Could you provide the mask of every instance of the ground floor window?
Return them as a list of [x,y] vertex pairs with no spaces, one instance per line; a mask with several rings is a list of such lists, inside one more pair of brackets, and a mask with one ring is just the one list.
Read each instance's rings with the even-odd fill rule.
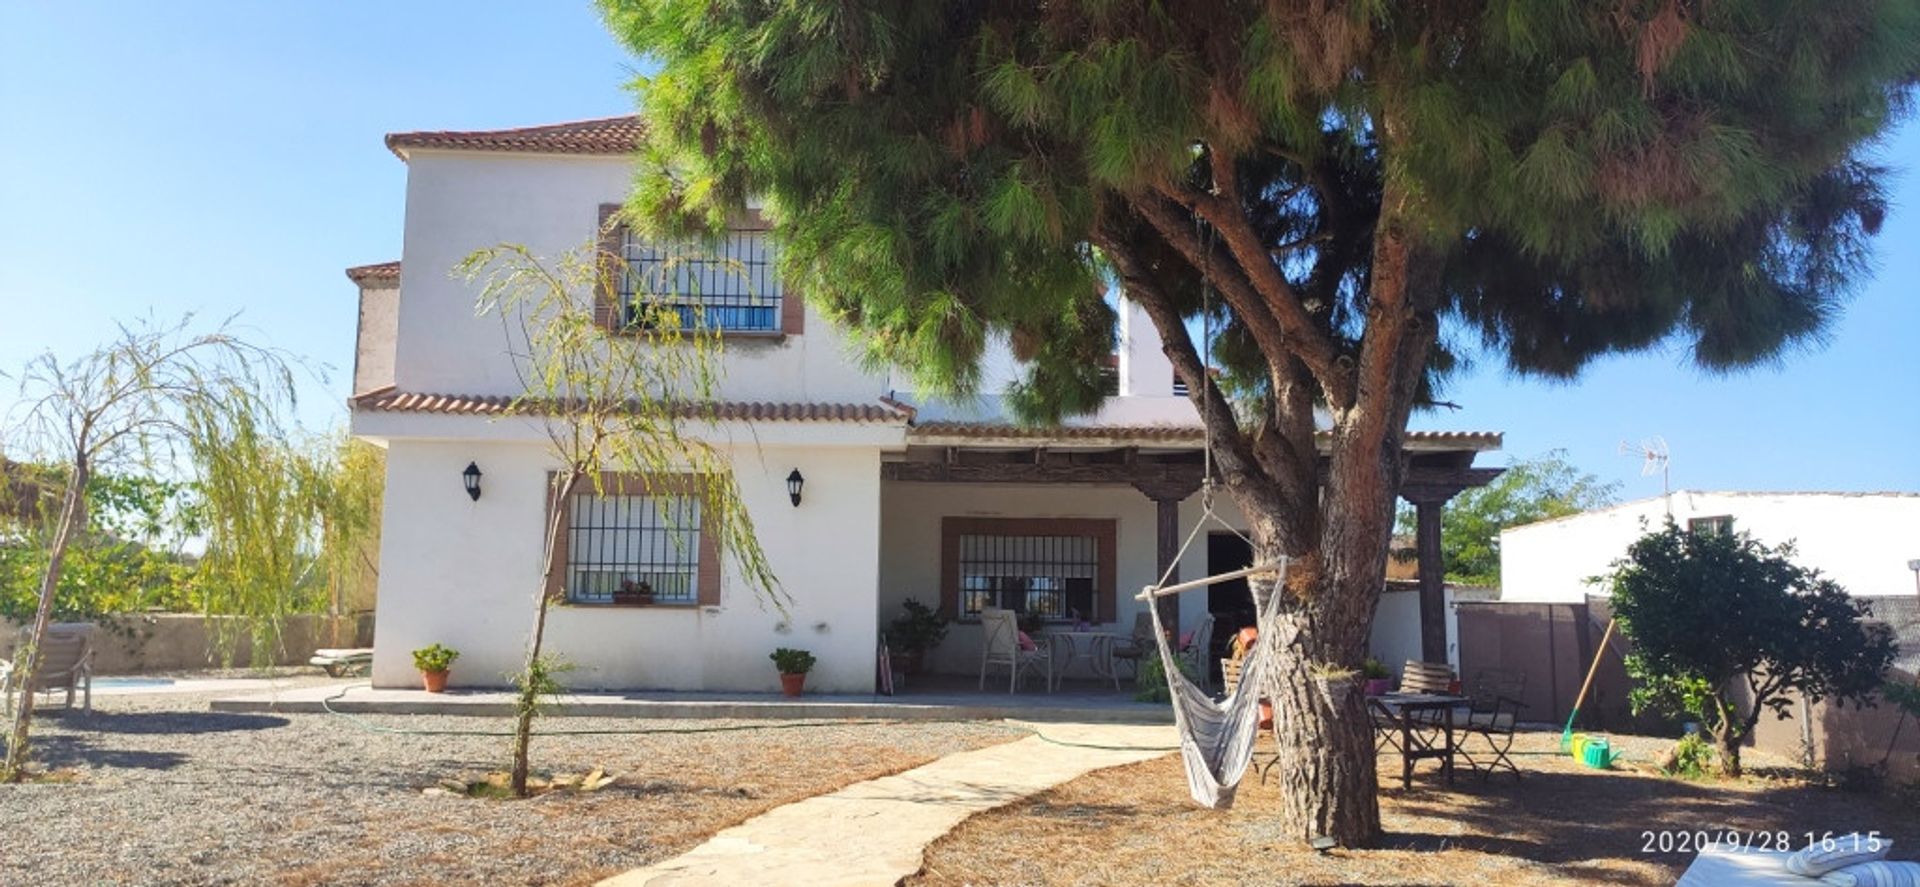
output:
[[557,587],[548,589],[554,596],[576,604],[694,605],[718,602],[718,570],[705,522],[707,516],[694,479],[676,476],[649,479],[642,475],[606,474],[597,489],[586,481],[563,507],[556,556],[564,565]]
[[949,612],[963,620],[976,620],[985,608],[1007,609],[1049,622],[1112,622],[1114,617],[1114,520],[1080,519],[949,518],[943,519],[943,600]]

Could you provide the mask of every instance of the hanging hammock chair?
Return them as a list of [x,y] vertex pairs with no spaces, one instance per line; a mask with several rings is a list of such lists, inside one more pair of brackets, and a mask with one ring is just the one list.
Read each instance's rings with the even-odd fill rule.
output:
[[[1285,560],[1277,564],[1261,565],[1175,585],[1147,587],[1137,598],[1147,602],[1170,695],[1180,750],[1192,799],[1211,809],[1231,808],[1237,787],[1251,762],[1261,716],[1259,703],[1271,657],[1269,643],[1257,643],[1242,662],[1240,680],[1223,699],[1215,700],[1209,692],[1193,683],[1179,668],[1154,601],[1160,597],[1245,577],[1284,574]],[[1262,639],[1276,636],[1272,620],[1278,609],[1280,579],[1276,579],[1263,604],[1259,594],[1252,594],[1256,602],[1256,625]]]

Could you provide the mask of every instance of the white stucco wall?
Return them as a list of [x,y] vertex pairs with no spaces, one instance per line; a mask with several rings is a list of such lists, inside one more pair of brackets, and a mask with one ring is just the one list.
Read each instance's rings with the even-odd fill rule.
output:
[[[631,164],[623,157],[533,155],[413,150],[408,165],[401,287],[406,296],[399,309],[395,383],[406,392],[517,395],[519,385],[499,319],[474,315],[478,288],[449,273],[475,249],[506,243],[522,244],[538,256],[553,257],[591,245],[597,236],[600,204],[622,202],[630,188]],[[849,358],[844,337],[815,312],[808,311],[804,333],[777,340],[738,338],[727,341],[721,397],[736,400],[866,402],[887,392],[885,374],[866,374]]]
[[1119,348],[1118,357],[1119,393],[1123,396],[1169,397],[1173,395],[1173,368],[1163,350],[1161,337],[1142,307],[1123,299],[1119,307]]
[[[1855,595],[1901,595],[1914,593],[1914,579],[1906,561],[1920,557],[1920,494],[1755,493],[1678,491],[1671,495],[1672,515],[1683,528],[1691,518],[1732,515],[1735,530],[1748,532],[1767,544],[1796,543],[1795,562],[1821,570]],[[1605,594],[1606,590],[1585,580],[1605,573],[1635,539],[1660,525],[1668,511],[1666,501],[1657,497],[1559,519],[1508,529],[1501,534],[1502,600],[1536,602],[1578,602],[1586,593]]]
[[363,286],[360,290],[358,312],[357,336],[352,393],[360,394],[393,384],[398,324],[399,289],[395,286]]
[[[828,447],[813,443],[803,447],[765,445],[736,449],[735,474],[769,562],[791,599],[789,620],[757,599],[729,563],[724,572],[720,606],[707,608],[624,608],[556,606],[551,612],[545,648],[577,666],[564,680],[570,687],[773,691],[779,684],[768,654],[779,645],[809,649],[820,658],[807,687],[824,692],[871,692],[875,668],[879,472],[877,447]],[[452,675],[454,686],[499,686],[521,665],[541,574],[547,472],[554,466],[542,445],[523,439],[467,440],[389,439],[374,673],[375,686],[414,686],[410,650],[439,641],[462,652]],[[460,486],[460,472],[471,460],[484,470],[482,498],[471,502]],[[784,477],[797,466],[807,479],[802,506],[790,505]]]

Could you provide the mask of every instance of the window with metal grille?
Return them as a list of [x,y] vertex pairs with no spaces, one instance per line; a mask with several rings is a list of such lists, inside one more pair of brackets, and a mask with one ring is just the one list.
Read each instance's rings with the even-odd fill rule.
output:
[[736,229],[717,247],[694,244],[660,244],[625,229],[621,248],[627,273],[619,275],[618,299],[626,325],[646,325],[636,310],[636,297],[661,300],[679,314],[682,327],[741,332],[778,332],[781,328],[782,287],[774,269],[775,254],[765,230]]
[[983,608],[994,607],[1036,616],[1047,621],[1100,620],[1094,592],[1099,575],[1099,539],[1090,535],[1006,535],[966,534],[959,537],[959,584],[961,612],[964,617],[978,617]]
[[614,603],[629,595],[651,592],[653,604],[698,604],[701,512],[698,497],[682,495],[579,495],[571,502],[566,529],[566,598],[574,603]]

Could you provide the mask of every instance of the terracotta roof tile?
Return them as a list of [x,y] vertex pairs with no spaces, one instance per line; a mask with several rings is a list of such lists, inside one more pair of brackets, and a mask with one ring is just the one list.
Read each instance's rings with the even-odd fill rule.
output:
[[599,155],[617,155],[631,153],[637,148],[645,132],[645,125],[635,114],[547,125],[497,130],[471,131],[422,131],[387,134],[385,141],[389,149],[405,160],[407,149],[420,148],[455,150]]
[[344,273],[354,283],[364,285],[371,281],[376,282],[399,281],[401,266],[400,260],[393,261],[347,268]]
[[[939,438],[1079,440],[1119,440],[1177,444],[1195,444],[1205,442],[1204,429],[1197,425],[1170,424],[1112,425],[1072,425],[1053,427],[1028,426],[1000,423],[931,422],[914,425],[913,436],[919,438]],[[1503,435],[1492,432],[1415,431],[1408,431],[1405,439],[1408,444],[1425,447],[1451,447],[1480,450],[1498,449],[1502,445]],[[1317,437],[1325,444],[1329,436],[1322,431]]]
[[[756,421],[782,421],[907,422],[912,417],[910,408],[882,401],[867,403],[723,402],[712,405],[716,418],[723,420]],[[467,415],[505,415],[514,398],[497,395],[467,395],[401,392],[388,387],[356,396],[349,402],[352,410],[362,412],[404,412]],[[677,411],[682,416],[697,416],[700,411],[690,406]]]

